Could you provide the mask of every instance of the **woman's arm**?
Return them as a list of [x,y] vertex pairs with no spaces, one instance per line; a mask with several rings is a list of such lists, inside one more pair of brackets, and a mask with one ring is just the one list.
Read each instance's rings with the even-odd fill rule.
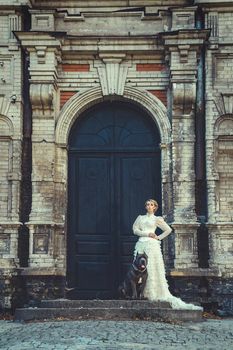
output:
[[168,236],[172,231],[171,227],[166,223],[162,217],[159,217],[157,220],[156,224],[163,232],[162,234],[158,236],[158,240],[161,240]]
[[133,225],[133,233],[138,236],[143,237],[148,237],[149,235],[150,234],[146,232],[142,230],[141,231],[140,224],[140,216],[141,218],[140,214],[135,221]]

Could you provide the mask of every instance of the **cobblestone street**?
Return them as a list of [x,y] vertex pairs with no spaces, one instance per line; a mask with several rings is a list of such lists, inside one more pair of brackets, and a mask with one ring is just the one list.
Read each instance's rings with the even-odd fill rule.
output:
[[37,322],[31,323],[19,323],[11,321],[0,321],[0,349],[9,350],[32,350],[36,349],[53,350],[67,350],[84,349],[107,350],[130,349],[135,350],[164,349],[211,350],[216,349],[227,350],[232,348],[233,340],[233,319],[217,320],[212,319],[199,323],[189,323],[178,325],[158,322],[140,321],[105,321],[101,320]]

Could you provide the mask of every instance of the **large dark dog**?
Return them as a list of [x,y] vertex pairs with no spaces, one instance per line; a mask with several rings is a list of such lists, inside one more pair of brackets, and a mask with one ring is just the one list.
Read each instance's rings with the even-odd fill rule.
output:
[[132,298],[133,299],[142,299],[143,297],[143,293],[145,286],[148,274],[147,271],[147,264],[148,258],[146,254],[145,253],[141,254],[137,254],[127,274],[125,279],[122,284],[123,285],[120,285],[118,290],[121,298],[122,297],[128,299]]

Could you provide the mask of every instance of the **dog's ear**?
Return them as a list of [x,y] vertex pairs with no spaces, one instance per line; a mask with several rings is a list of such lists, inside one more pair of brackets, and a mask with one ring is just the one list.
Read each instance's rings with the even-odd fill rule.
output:
[[143,254],[147,259],[148,257],[148,256],[144,251]]

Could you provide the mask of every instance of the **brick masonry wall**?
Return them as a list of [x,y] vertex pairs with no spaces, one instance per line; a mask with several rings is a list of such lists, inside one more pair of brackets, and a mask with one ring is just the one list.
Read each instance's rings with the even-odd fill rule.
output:
[[18,273],[16,269],[19,265],[18,252],[18,232],[20,225],[20,201],[21,179],[21,162],[22,142],[23,112],[22,103],[23,99],[22,94],[22,61],[21,50],[16,39],[12,34],[12,30],[21,30],[21,15],[13,9],[1,11],[0,20],[0,28],[1,32],[0,43],[0,147],[1,151],[0,172],[0,264],[1,268],[0,273],[0,307],[11,307],[12,296],[16,288],[15,281]]
[[222,140],[224,141],[219,141],[218,146],[217,169],[219,176],[219,186],[218,190],[219,200],[219,212],[221,221],[229,221],[227,222],[233,221],[233,192],[229,189],[233,188],[233,140]]
[[[6,269],[15,268],[18,264],[18,239],[20,200],[21,172],[21,158],[22,122],[23,118],[22,107],[22,95],[21,97],[22,88],[21,51],[17,42],[16,38],[12,36],[12,30],[21,30],[21,16],[15,13],[13,8],[12,11],[5,10],[1,12],[0,21],[1,36],[0,41],[0,147],[1,151],[0,174],[0,263],[1,267]],[[9,304],[7,300],[5,304]]]
[[[65,226],[67,183],[67,161],[65,145],[59,146],[55,145],[55,134],[60,115],[75,93],[82,95],[94,88],[102,89],[103,98],[108,95],[111,87],[111,97],[123,98],[125,88],[134,88],[156,97],[169,109],[168,114],[173,117],[172,124],[173,153],[165,172],[162,164],[163,184],[167,184],[172,178],[173,184],[171,206],[176,205],[170,211],[178,211],[181,219],[178,237],[176,264],[187,247],[190,254],[179,262],[187,270],[193,265],[197,268],[195,238],[198,224],[189,227],[185,225],[196,218],[193,211],[195,175],[193,171],[194,157],[194,115],[190,112],[188,103],[192,98],[192,89],[195,85],[197,58],[197,49],[181,45],[175,49],[171,47],[172,53],[155,40],[146,38],[140,42],[129,37],[128,47],[120,36],[126,28],[117,28],[117,24],[123,21],[118,12],[110,23],[113,36],[119,35],[119,39],[111,44],[105,40],[78,42],[71,45],[72,40],[61,40],[49,35],[50,31],[61,31],[65,26],[70,34],[75,34],[78,28],[86,35],[89,24],[94,24],[92,31],[101,30],[100,21],[86,16],[79,28],[68,13],[66,20],[60,15],[54,18],[52,13],[48,13],[46,21],[42,18],[41,23],[32,18],[32,28],[45,34],[31,38],[29,51],[30,55],[31,97],[33,112],[33,126],[32,145],[33,159],[32,182],[33,202],[29,225],[30,235],[30,251],[29,268],[59,268],[64,272],[66,267]],[[232,124],[227,118],[227,127],[221,128],[228,114],[232,119],[233,87],[233,40],[230,35],[233,24],[233,11],[231,6],[223,11],[215,7],[215,12],[206,13],[206,17],[215,16],[216,20],[211,22],[213,26],[209,44],[206,49],[206,157],[209,222],[211,268],[219,269],[225,280],[232,277],[232,220],[233,198],[231,193],[233,173],[232,156]],[[12,223],[19,221],[19,201],[21,170],[22,110],[22,61],[20,48],[12,34],[12,30],[20,29],[20,21],[15,13],[8,14],[5,10],[1,15],[0,62],[0,96],[0,142],[1,152],[0,175],[0,262],[6,269],[17,263],[17,238],[18,226]],[[141,15],[133,14],[128,19],[127,28],[136,28],[134,34],[147,35],[153,27],[153,34],[168,29],[169,22],[166,17],[153,20],[153,16],[142,22]],[[51,292],[43,294],[42,290],[49,284],[49,277],[39,284],[40,277],[28,276],[26,280],[27,288],[34,294],[39,290],[38,295],[52,296]],[[178,16],[174,15],[172,26],[177,30],[183,28],[194,29],[194,23],[189,19],[194,17],[192,12],[186,23],[179,23]],[[174,93],[177,86],[180,90],[180,94],[175,95],[174,110],[171,110],[172,91],[170,87],[173,83]],[[197,288],[192,290],[192,281],[189,292],[195,295]],[[45,28],[42,23],[47,23],[48,36]],[[162,149],[169,148],[170,145],[161,145]],[[16,101],[12,101],[13,92],[16,96]],[[216,280],[216,286],[221,284],[220,279]],[[218,290],[220,295],[223,288]]]
[[[211,227],[210,232],[210,247],[211,245],[210,258],[211,266],[217,266],[223,273],[230,277],[233,273],[232,268],[232,248],[233,241],[231,233],[233,228],[232,205],[233,205],[231,188],[233,184],[232,180],[233,176],[233,166],[232,162],[233,146],[233,124],[230,120],[233,112],[232,108],[233,94],[232,81],[233,83],[233,41],[229,31],[233,24],[233,12],[231,6],[223,11],[217,8],[214,12],[210,12],[206,14],[206,27],[209,25],[212,29],[209,44],[206,53],[206,64],[205,68],[206,76],[206,161],[207,177],[209,222]],[[216,228],[212,225],[216,224]]]

